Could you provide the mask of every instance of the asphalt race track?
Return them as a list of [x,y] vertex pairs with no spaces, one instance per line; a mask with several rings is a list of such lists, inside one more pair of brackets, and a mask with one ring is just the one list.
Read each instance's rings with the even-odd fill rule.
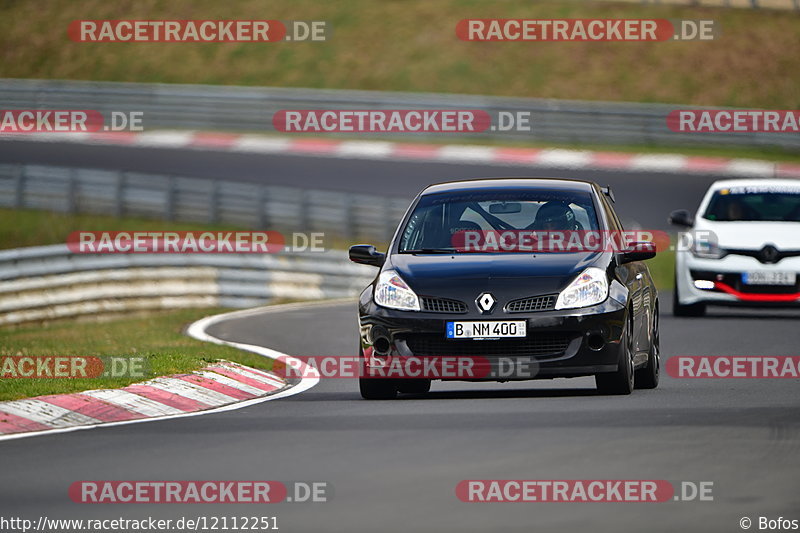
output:
[[721,176],[600,170],[484,165],[455,163],[348,159],[291,155],[240,153],[186,149],[127,147],[67,143],[3,140],[0,144],[0,163],[22,163],[145,172],[299,187],[360,192],[374,194],[393,194],[410,200],[423,188],[431,183],[481,177],[522,176],[555,177],[593,180],[603,185],[612,185],[617,199],[616,210],[624,222],[636,222],[649,229],[667,229],[667,215],[674,209],[696,209],[709,185]]
[[[740,531],[739,518],[751,517],[756,531],[758,516],[800,518],[800,397],[797,379],[677,380],[663,374],[660,388],[623,397],[597,396],[592,378],[507,384],[435,383],[430,394],[384,402],[361,401],[355,381],[329,379],[302,394],[225,413],[0,442],[0,516],[65,518],[277,516],[281,532],[503,531],[537,532],[610,531]],[[68,499],[68,486],[78,480],[233,480],[326,481],[334,490],[329,503],[284,503],[272,505],[79,505]],[[677,355],[799,355],[799,311],[712,310],[704,319],[672,318],[669,294],[661,294],[661,340],[664,359]],[[467,479],[664,479],[679,487],[681,482],[713,482],[713,501],[650,503],[461,503],[454,494],[457,482]],[[230,179],[263,179],[271,182],[303,178],[302,184],[328,188],[393,186],[392,193],[411,195],[422,183],[452,177],[522,173],[520,169],[267,156],[231,156]],[[235,319],[214,325],[209,333],[230,340],[258,344],[295,355],[352,355],[356,349],[355,304],[338,303]],[[672,207],[694,207],[711,178],[556,171],[549,175],[593,177],[617,187],[619,209],[629,218],[656,225]],[[0,160],[114,167],[114,157],[130,149],[1,142]],[[195,161],[181,173],[194,174],[203,170],[203,157],[221,161],[228,155],[158,149],[125,159],[125,165],[179,167],[182,162]]]
[[[330,379],[297,396],[226,413],[10,441],[0,444],[3,461],[0,507],[4,516],[67,518],[159,517],[244,515],[277,516],[283,531],[579,531],[589,527],[595,531],[737,531],[741,516],[791,516],[798,512],[800,480],[795,476],[800,462],[800,400],[796,380],[678,380],[664,376],[660,388],[623,397],[597,397],[592,378],[507,384],[435,383],[430,395],[385,402],[361,401],[354,381]],[[272,506],[130,505],[81,505],[70,502],[66,491],[73,480],[132,480],[243,479],[326,481],[335,489],[329,503],[283,503]],[[665,479],[677,486],[683,481],[713,481],[713,502],[620,503],[462,503],[455,498],[455,485],[462,479]],[[662,305],[662,343],[664,355],[796,355],[798,312],[713,312],[704,320],[672,318],[667,303]],[[216,324],[209,332],[227,339],[266,345],[292,354],[352,354],[355,349],[354,304],[338,304],[244,318]]]

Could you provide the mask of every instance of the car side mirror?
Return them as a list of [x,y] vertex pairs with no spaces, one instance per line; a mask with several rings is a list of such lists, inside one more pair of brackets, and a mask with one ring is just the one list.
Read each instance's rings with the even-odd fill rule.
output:
[[627,250],[622,253],[621,262],[623,264],[638,261],[642,261],[650,259],[656,256],[656,243],[649,241],[642,241],[638,242],[631,242]]
[[385,263],[386,255],[380,252],[372,245],[365,245],[354,245],[349,248],[349,258],[352,262],[380,267]]
[[668,222],[673,225],[685,227],[689,228],[694,225],[694,221],[692,216],[688,210],[680,209],[682,210],[676,210],[671,213],[668,218]]

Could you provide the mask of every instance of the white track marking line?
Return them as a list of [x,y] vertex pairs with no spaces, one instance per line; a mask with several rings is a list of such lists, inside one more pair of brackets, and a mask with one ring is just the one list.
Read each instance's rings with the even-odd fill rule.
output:
[[734,159],[726,166],[724,172],[728,174],[739,176],[760,177],[773,177],[775,174],[775,163],[756,160],[742,159]]
[[688,158],[684,156],[671,154],[643,154],[632,157],[627,167],[628,169],[672,172],[685,170],[688,163]]
[[535,161],[537,165],[546,166],[555,166],[571,168],[585,167],[591,163],[592,159],[592,152],[586,151],[555,149],[547,149],[541,151]]
[[274,138],[255,135],[242,135],[232,143],[229,149],[235,151],[265,153],[280,153],[288,151],[292,140],[285,138]]
[[335,152],[338,157],[348,157],[374,159],[381,159],[389,157],[392,153],[394,144],[389,142],[371,141],[343,141],[337,148]]
[[438,151],[434,152],[435,159],[445,161],[486,162],[490,162],[494,161],[495,155],[495,148],[486,146],[470,145],[446,145],[441,147]]
[[136,136],[134,144],[140,146],[165,147],[182,147],[191,145],[195,132],[169,131],[154,131],[140,133]]

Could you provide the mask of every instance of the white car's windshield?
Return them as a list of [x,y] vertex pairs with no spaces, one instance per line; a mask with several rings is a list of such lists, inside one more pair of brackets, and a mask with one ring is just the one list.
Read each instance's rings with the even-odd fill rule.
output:
[[773,221],[800,222],[800,183],[796,186],[792,185],[768,186],[743,186],[720,189],[714,193],[703,216],[706,220],[719,221]]

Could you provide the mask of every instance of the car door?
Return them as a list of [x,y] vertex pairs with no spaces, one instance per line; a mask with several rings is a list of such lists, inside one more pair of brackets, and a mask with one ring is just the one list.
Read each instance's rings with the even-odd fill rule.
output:
[[[637,355],[647,350],[646,320],[643,319],[646,300],[652,297],[647,289],[645,296],[645,289],[648,285],[644,265],[640,262],[632,262],[621,265],[618,260],[617,271],[618,279],[625,284],[629,292],[629,299],[631,303],[633,326],[631,332],[635,355]],[[605,197],[601,197],[608,221],[610,231],[624,237],[624,229],[613,208]],[[628,242],[622,242],[623,246]]]

